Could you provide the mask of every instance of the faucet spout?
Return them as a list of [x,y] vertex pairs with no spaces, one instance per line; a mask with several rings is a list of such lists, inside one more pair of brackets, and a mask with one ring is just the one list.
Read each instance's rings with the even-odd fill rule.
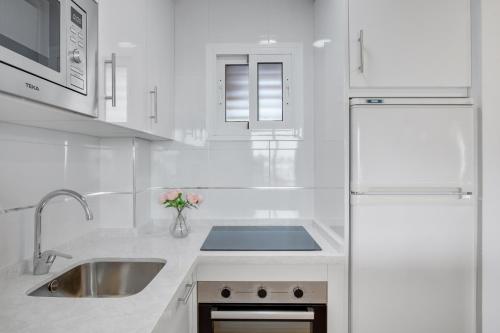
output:
[[38,275],[47,274],[57,255],[62,257],[71,258],[71,256],[53,251],[46,251],[42,253],[41,248],[41,225],[42,213],[49,201],[56,197],[63,196],[68,196],[73,198],[78,201],[84,210],[86,219],[89,221],[93,219],[93,214],[84,196],[72,190],[65,189],[61,189],[49,193],[43,197],[37,206],[35,212],[35,230],[33,264],[33,274]]

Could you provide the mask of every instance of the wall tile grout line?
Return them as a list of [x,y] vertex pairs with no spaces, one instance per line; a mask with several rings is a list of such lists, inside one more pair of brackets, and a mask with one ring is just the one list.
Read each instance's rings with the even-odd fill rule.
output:
[[[139,191],[135,191],[136,194],[143,193],[148,191],[176,189],[193,190],[265,190],[270,191],[277,190],[275,191],[288,190],[315,190],[320,188],[313,186],[263,186],[251,187],[229,186],[222,187],[206,186],[161,186],[157,187],[152,187]],[[88,198],[100,196],[119,195],[134,195],[133,191],[110,191],[106,192],[94,192],[83,195]],[[32,205],[28,205],[10,208],[0,208],[0,215],[31,209],[36,207],[36,203]],[[343,187],[339,186],[337,187],[330,187],[327,189],[343,189]],[[61,199],[59,202],[65,201],[70,199]]]
[[[4,215],[10,213],[12,213],[35,208],[38,204],[32,204],[34,205],[29,205],[10,208],[0,208],[0,215]],[[125,191],[121,192],[116,191],[118,192],[95,192],[84,194],[84,197],[88,198],[101,196],[116,195],[132,195],[133,193],[134,192],[129,192]],[[66,198],[62,199],[57,199],[52,202],[57,203],[65,202],[72,199]]]

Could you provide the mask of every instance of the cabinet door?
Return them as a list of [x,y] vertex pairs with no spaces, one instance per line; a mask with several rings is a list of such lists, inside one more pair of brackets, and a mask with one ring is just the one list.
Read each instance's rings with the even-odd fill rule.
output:
[[471,49],[470,32],[470,4],[468,0],[349,0],[350,65],[350,84],[352,88],[458,88],[470,86]]
[[[132,0],[100,0],[99,5],[99,95],[100,118],[106,121],[119,124],[127,127],[143,131],[149,131],[151,126],[147,106],[148,93],[147,88],[147,74],[144,68],[147,61],[146,38],[146,28],[144,23],[147,19],[147,8],[145,3]],[[116,56],[116,76],[112,72],[112,64],[106,62],[110,60],[114,52]],[[116,105],[112,106],[112,100],[106,99],[106,96],[112,96],[113,92],[112,85],[115,84],[116,100]]]
[[475,220],[472,199],[446,198],[389,198],[377,197],[371,198],[352,199],[351,224],[351,261],[351,332],[359,333],[474,333],[475,299]]
[[147,65],[148,67],[148,88],[150,95],[148,99],[151,127],[154,134],[167,138],[171,138],[173,130],[174,86],[174,5],[172,0],[148,0],[148,31],[147,35],[148,57]]
[[175,294],[172,301],[167,308],[154,329],[155,333],[196,333],[196,285],[194,277],[190,273]]
[[191,323],[190,325],[191,317],[190,312],[191,302],[190,298],[187,303],[179,302],[173,312],[174,314],[171,319],[170,323],[169,328],[166,332],[177,333],[190,333]]

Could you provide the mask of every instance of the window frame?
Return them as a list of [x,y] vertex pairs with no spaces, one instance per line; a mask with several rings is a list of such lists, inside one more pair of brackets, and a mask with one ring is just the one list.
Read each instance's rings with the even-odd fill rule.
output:
[[248,65],[248,55],[226,55],[217,57],[216,80],[218,98],[217,99],[217,110],[215,118],[221,131],[226,135],[238,135],[244,131],[248,130],[248,122],[228,122],[226,115],[226,96],[225,69],[227,65]]
[[[249,129],[252,130],[262,129],[267,130],[289,128],[292,116],[291,93],[291,72],[290,70],[291,54],[257,54],[255,55],[249,55],[250,97],[250,118]],[[259,121],[258,116],[259,112],[258,107],[259,98],[258,97],[258,63],[282,63],[282,80],[283,88],[282,97],[283,101],[282,108],[282,121]]]
[[[284,43],[279,45],[263,46],[252,44],[211,44],[207,45],[206,67],[207,71],[206,81],[207,93],[207,134],[209,140],[269,140],[273,139],[294,140],[303,140],[303,120],[302,45],[297,43]],[[257,78],[257,63],[274,63],[276,62],[283,63],[283,121],[258,121],[257,98],[258,83]],[[225,103],[225,66],[233,64],[245,64],[244,58],[249,67],[249,84],[250,122],[226,122]]]

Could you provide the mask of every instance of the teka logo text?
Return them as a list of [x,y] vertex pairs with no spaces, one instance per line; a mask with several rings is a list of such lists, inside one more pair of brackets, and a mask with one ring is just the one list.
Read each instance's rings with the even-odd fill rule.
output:
[[40,91],[39,87],[33,84],[29,83],[25,83],[26,87],[29,89],[37,91]]

